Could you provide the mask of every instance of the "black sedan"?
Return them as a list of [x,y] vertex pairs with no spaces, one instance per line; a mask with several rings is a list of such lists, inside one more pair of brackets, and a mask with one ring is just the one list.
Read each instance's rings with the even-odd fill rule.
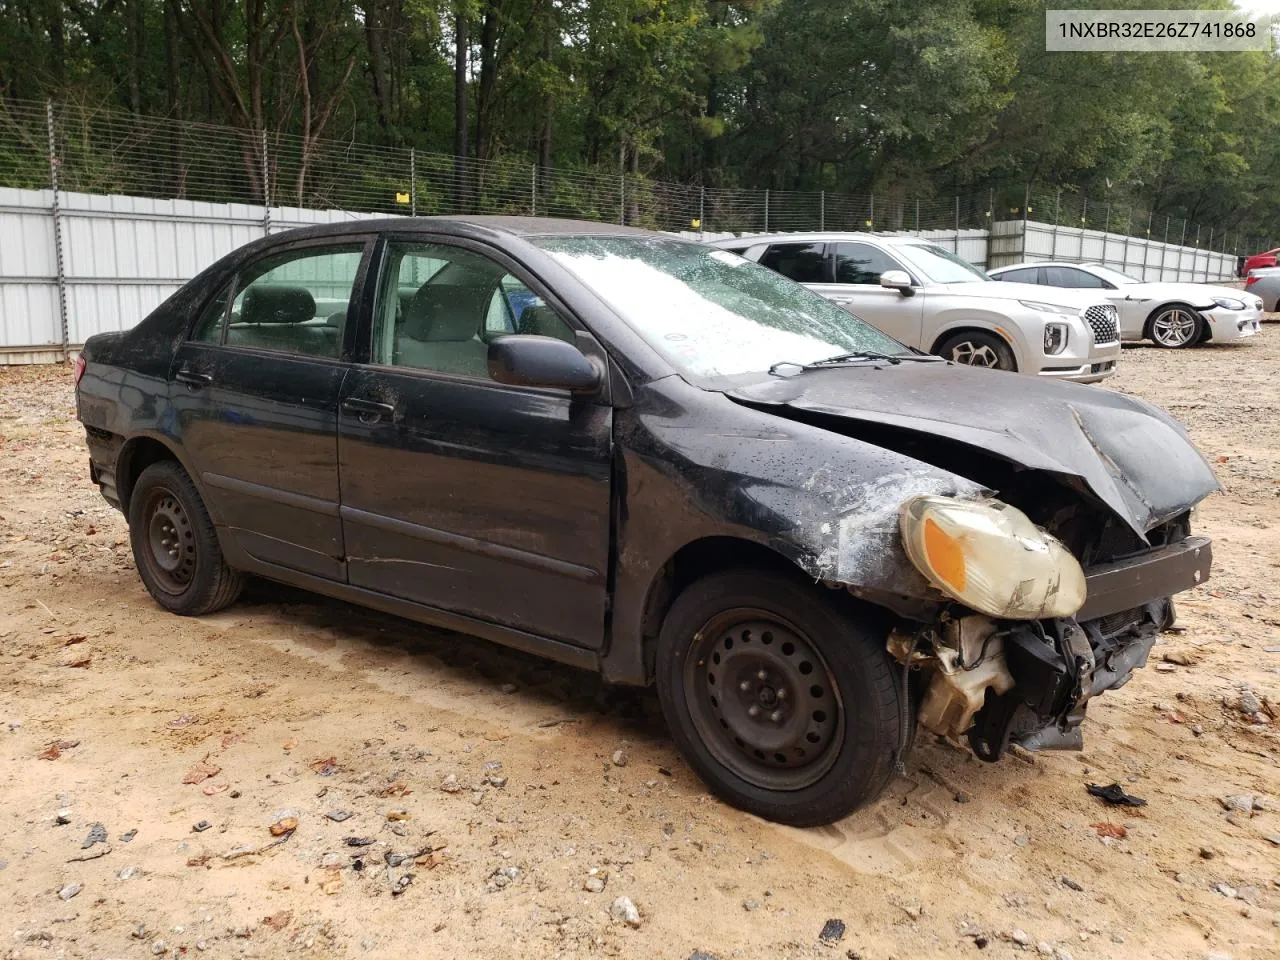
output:
[[1211,471],[1174,420],[1138,400],[1106,391],[954,366],[908,349],[810,291],[729,252],[625,227],[538,219],[432,218],[343,223],[290,232],[249,244],[205,270],[130,331],[92,337],[76,364],[78,414],[86,429],[92,481],[128,518],[138,572],[157,603],[176,614],[203,615],[234,602],[246,574],[263,577],[532,651],[630,685],[655,683],[673,738],[705,781],[732,804],[793,825],[826,823],[873,799],[901,764],[917,723],[995,761],[1013,741],[1032,749],[1077,747],[1089,698],[1126,682],[1174,616],[1170,596],[1208,577],[1210,544],[1189,531],[1190,508],[1217,487]]

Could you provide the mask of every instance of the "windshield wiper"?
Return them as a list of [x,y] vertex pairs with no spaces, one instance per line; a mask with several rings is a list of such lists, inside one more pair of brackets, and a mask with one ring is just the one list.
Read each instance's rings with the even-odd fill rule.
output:
[[860,350],[837,355],[803,365],[807,369],[830,365],[835,365],[858,360],[871,360],[884,361],[894,365],[900,363],[903,358],[901,357],[868,350]]

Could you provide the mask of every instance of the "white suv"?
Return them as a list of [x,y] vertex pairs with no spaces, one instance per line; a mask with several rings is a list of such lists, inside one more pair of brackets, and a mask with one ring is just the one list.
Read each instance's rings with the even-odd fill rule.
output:
[[1096,382],[1114,373],[1120,350],[1117,310],[1099,293],[993,281],[977,267],[930,241],[911,237],[884,237],[858,233],[808,233],[749,236],[717,241],[712,244],[769,267],[823,295],[907,345],[959,362],[1078,382]]

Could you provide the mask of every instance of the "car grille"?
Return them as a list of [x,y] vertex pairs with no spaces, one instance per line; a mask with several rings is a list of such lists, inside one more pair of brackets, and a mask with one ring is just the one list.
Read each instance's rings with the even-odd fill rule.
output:
[[1094,305],[1086,309],[1084,316],[1093,331],[1095,343],[1100,344],[1109,344],[1118,341],[1118,314],[1115,305]]

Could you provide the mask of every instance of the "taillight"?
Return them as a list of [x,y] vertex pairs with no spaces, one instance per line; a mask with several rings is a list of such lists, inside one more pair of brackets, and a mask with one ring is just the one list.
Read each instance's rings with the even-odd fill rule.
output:
[[1246,287],[1255,283],[1260,279],[1258,276],[1250,274],[1245,281],[1245,285]]
[[73,382],[75,386],[78,386],[84,374],[86,367],[86,362],[82,355],[77,355],[73,363]]

